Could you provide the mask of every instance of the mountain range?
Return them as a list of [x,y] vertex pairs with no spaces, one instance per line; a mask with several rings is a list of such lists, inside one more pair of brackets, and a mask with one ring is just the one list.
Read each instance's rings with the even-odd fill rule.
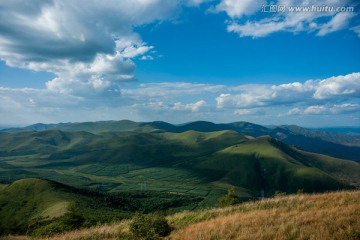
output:
[[[116,213],[113,218],[121,218],[132,211],[145,211],[187,209],[191,210],[215,206],[220,198],[225,195],[228,189],[234,188],[241,202],[272,196],[277,192],[293,193],[300,192],[310,193],[360,188],[360,146],[358,136],[326,132],[301,128],[297,126],[278,126],[266,127],[246,122],[219,124],[201,121],[177,125],[159,121],[146,123],[140,123],[124,120],[80,123],[37,124],[22,128],[3,129],[0,133],[0,214],[8,217],[0,221],[0,226],[7,229],[5,233],[11,232],[11,226],[18,226],[24,232],[25,227],[42,217],[44,221],[50,221],[56,211],[65,212],[74,204],[82,211],[84,216],[98,216],[100,211],[109,214]],[[53,201],[49,202],[43,197],[50,194]]]
[[360,159],[360,134],[344,134],[337,132],[329,132],[320,130],[303,128],[295,125],[284,125],[267,127],[247,122],[236,122],[224,124],[220,124],[204,121],[199,121],[175,125],[161,121],[149,122],[135,122],[127,120],[119,121],[105,121],[93,122],[71,123],[45,124],[40,123],[21,128],[10,128],[0,130],[0,132],[15,133],[34,131],[57,130],[69,132],[74,132],[83,131],[95,134],[103,132],[145,132],[164,131],[168,132],[179,133],[191,130],[202,132],[210,132],[226,130],[231,130],[246,135],[256,137],[268,135],[278,139],[291,146],[307,151],[319,153],[335,157],[357,161]]
[[38,124],[23,128],[3,130],[0,134],[0,169],[3,181],[28,177],[39,177],[46,178],[76,187],[85,187],[116,192],[126,190],[146,189],[164,191],[175,191],[185,193],[200,193],[209,197],[218,187],[220,191],[231,185],[243,188],[244,197],[258,196],[262,192],[267,196],[278,190],[292,192],[301,189],[308,191],[317,191],[335,189],[352,186],[358,186],[360,150],[356,136],[342,135],[334,140],[336,135],[319,131],[309,130],[294,126],[266,127],[246,122],[239,122],[227,124],[218,124],[201,121],[178,125],[161,122],[140,123],[124,120],[120,121],[86,122],[82,123]]

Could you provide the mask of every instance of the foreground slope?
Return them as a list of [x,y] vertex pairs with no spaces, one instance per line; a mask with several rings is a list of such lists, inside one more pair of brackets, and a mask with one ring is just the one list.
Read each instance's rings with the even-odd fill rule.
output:
[[0,211],[1,215],[0,222],[0,235],[6,233],[18,231],[20,229],[25,230],[30,222],[38,219],[49,220],[64,215],[68,210],[70,204],[71,198],[68,194],[64,194],[64,188],[60,185],[53,182],[37,179],[26,179],[17,181],[10,185],[3,188],[0,192]]
[[295,195],[263,200],[259,202],[242,204],[234,207],[206,211],[198,214],[189,212],[185,213],[179,213],[169,218],[176,229],[168,238],[175,240],[197,239],[201,240],[210,239],[339,239],[360,239],[360,191],[355,192],[340,192],[312,195]]
[[130,218],[137,211],[147,212],[160,211],[177,211],[187,209],[192,209],[201,199],[197,197],[145,191],[139,192],[130,192],[119,194],[108,194],[79,189],[52,181],[41,179],[29,178],[16,181],[8,185],[1,185],[0,192],[0,235],[13,234],[27,234],[60,232],[66,230],[82,227],[87,227],[101,223]]
[[[168,216],[167,218],[173,229],[172,233],[166,239],[180,240],[195,239],[203,240],[218,239],[329,239],[344,240],[342,239],[355,240],[360,238],[360,218],[358,217],[360,213],[360,191],[343,191],[337,192],[311,195],[307,194],[293,195],[262,200],[257,202],[244,203],[231,207],[197,211],[187,211]],[[79,230],[64,233],[52,236],[51,239],[67,240],[76,239],[134,239],[129,232],[129,226],[131,221],[126,220],[109,225],[105,225]],[[8,240],[22,239],[27,240],[32,238],[23,236],[21,237],[7,237]]]

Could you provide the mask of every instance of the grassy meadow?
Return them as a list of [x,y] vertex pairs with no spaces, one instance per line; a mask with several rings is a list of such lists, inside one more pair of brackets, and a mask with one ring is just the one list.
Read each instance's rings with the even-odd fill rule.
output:
[[[360,195],[360,191],[341,191],[337,192],[318,194],[298,194],[278,197],[240,204],[230,207],[193,211],[186,211],[167,216],[168,221],[173,228],[172,233],[164,239],[175,240],[197,239],[201,240],[220,239],[317,239],[355,240],[360,238]],[[134,239],[129,232],[130,219],[118,222],[64,233],[40,239],[57,239],[61,240],[80,239]],[[0,239],[15,240],[28,240],[32,238],[24,236],[8,236]]]

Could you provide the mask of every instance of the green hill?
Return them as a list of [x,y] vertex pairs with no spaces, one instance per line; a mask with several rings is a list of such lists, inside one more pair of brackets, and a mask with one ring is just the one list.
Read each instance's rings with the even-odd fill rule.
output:
[[0,234],[15,232],[25,232],[29,223],[38,219],[47,220],[62,216],[68,211],[72,197],[68,194],[64,194],[63,188],[59,185],[49,181],[37,179],[26,179],[17,181],[3,188],[0,192],[0,211],[1,215],[0,222]]
[[57,191],[57,185],[52,182],[38,179],[28,179],[24,180],[20,180],[13,183],[1,190],[0,195],[1,217],[0,228],[4,231],[19,228],[19,224],[35,219],[50,219],[64,215],[68,210],[71,198],[68,196],[61,194],[61,191]]
[[3,182],[26,177],[42,177],[76,187],[115,192],[146,189],[163,192],[193,193],[203,197],[220,196],[231,184],[243,188],[245,197],[258,196],[262,191],[266,195],[270,195],[277,191],[295,192],[299,189],[312,192],[359,186],[360,172],[359,164],[353,162],[298,150],[269,136],[255,138],[247,137],[235,131],[228,130],[212,132],[198,132],[192,130],[178,133],[168,132],[104,132],[95,134],[87,132],[67,132],[53,129],[45,131],[35,132],[0,133],[0,170]]
[[26,233],[31,235],[55,233],[83,227],[87,227],[98,224],[118,220],[126,219],[130,217],[137,211],[147,212],[160,211],[177,211],[187,209],[192,209],[202,199],[195,196],[184,196],[166,193],[159,193],[146,191],[138,192],[127,192],[116,194],[109,194],[79,189],[52,181],[41,179],[28,178],[16,181],[8,185],[3,185],[0,189],[0,236],[11,233],[16,234],[22,234]]
[[277,138],[290,145],[306,151],[329,155],[334,157],[352,160],[356,161],[360,161],[360,140],[359,136],[346,134],[333,133],[302,128],[297,126],[289,125],[266,127],[247,122],[240,122],[215,124],[215,123],[204,121],[199,121],[183,124],[175,125],[160,121],[150,122],[135,122],[127,120],[119,121],[104,121],[94,122],[72,123],[46,124],[37,124],[22,128],[13,128],[0,130],[0,132],[17,133],[23,132],[57,130],[68,132],[79,132],[84,131],[95,134],[105,133],[134,132],[153,133],[166,132],[179,133],[188,131],[209,132],[228,130],[235,131],[244,135],[256,137],[267,135]]
[[321,192],[331,190],[346,189],[351,185],[359,187],[360,165],[354,162],[345,160],[331,158],[326,156],[304,152],[290,147],[276,139],[269,137],[260,137],[248,141],[242,144],[238,144],[224,149],[212,154],[199,158],[194,161],[188,161],[187,166],[192,168],[201,172],[205,171],[207,176],[213,176],[213,184],[221,186],[221,185],[236,186],[243,190],[243,197],[249,194],[253,196],[271,196],[277,191],[281,191],[289,193],[293,193],[300,189],[306,192]]

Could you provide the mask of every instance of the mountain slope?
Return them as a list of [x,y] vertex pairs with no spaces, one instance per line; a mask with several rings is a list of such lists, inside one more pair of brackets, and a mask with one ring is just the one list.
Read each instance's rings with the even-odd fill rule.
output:
[[30,234],[42,232],[47,234],[82,227],[96,225],[100,223],[129,218],[137,211],[149,212],[165,210],[174,211],[178,211],[182,209],[192,209],[202,199],[192,196],[183,196],[165,193],[147,192],[129,192],[118,194],[108,194],[79,189],[52,181],[41,179],[29,178],[16,181],[11,184],[4,186],[0,189],[0,236],[11,233],[19,234],[27,232]]
[[[324,130],[308,129],[304,128],[294,125],[286,125],[277,127],[279,129],[285,129],[292,132],[297,134],[302,135],[313,138],[317,138],[325,141],[330,142],[336,143],[348,146],[355,146],[359,147],[360,145],[360,135],[358,134],[346,134],[339,132],[327,132]],[[344,128],[345,133],[346,132],[346,128]],[[356,128],[353,129],[356,130]]]
[[[124,131],[104,132],[97,133],[65,131],[54,129],[36,132],[0,133],[0,181],[7,182],[27,177],[41,177],[73,186],[107,192],[120,192],[149,190],[159,192],[170,192],[185,195],[194,195],[205,199],[200,206],[210,206],[216,204],[218,198],[224,194],[229,187],[235,186],[241,194],[243,200],[261,196],[271,196],[275,191],[294,192],[301,188],[306,192],[318,192],[356,187],[360,187],[360,163],[333,158],[296,149],[270,136],[256,137],[248,137],[233,130],[202,132],[191,130],[179,133],[159,131],[153,126],[153,130],[149,132]],[[248,129],[262,131],[263,127],[244,123],[238,125]],[[206,123],[206,127],[214,124]]]
[[216,209],[199,212],[191,212],[179,213],[169,217],[170,222],[175,229],[167,239],[179,240],[196,239],[202,240],[209,239],[359,239],[360,220],[358,216],[360,209],[360,204],[359,202],[360,194],[359,190],[354,192],[341,192],[311,195],[295,195],[269,199],[253,203],[247,203],[228,208]]
[[64,215],[68,210],[71,201],[71,197],[64,193],[64,189],[59,185],[49,181],[37,179],[26,179],[17,181],[1,190],[0,193],[0,211],[1,215],[0,222],[0,235],[5,233],[16,232],[21,228],[21,232],[25,231],[29,222],[38,219],[49,220]]
[[[208,239],[355,239],[359,238],[360,221],[359,217],[360,206],[359,201],[360,191],[343,191],[338,192],[319,194],[300,194],[274,198],[240,204],[231,207],[207,209],[199,211],[186,211],[166,216],[173,229],[172,233],[164,239],[190,240],[195,239],[203,240]],[[51,239],[134,239],[129,230],[131,221],[126,220],[75,231],[66,232],[53,236]],[[34,239],[25,235],[5,238],[11,240],[21,239],[28,240]],[[47,237],[37,239],[50,239]]]
[[119,121],[105,121],[77,123],[43,124],[37,124],[22,128],[3,129],[0,132],[9,132],[14,133],[19,132],[55,130],[70,132],[74,132],[85,131],[90,133],[97,134],[106,132],[110,133],[129,132],[141,132],[145,133],[168,132],[179,133],[192,130],[192,131],[209,132],[228,130],[232,130],[245,135],[256,137],[268,135],[281,140],[290,145],[307,151],[324,154],[339,158],[347,159],[356,161],[360,161],[360,140],[359,136],[341,134],[327,133],[323,131],[305,129],[294,125],[285,126],[266,127],[247,122],[238,122],[223,124],[217,124],[205,121],[199,121],[183,124],[175,125],[160,121],[139,123],[127,120]]
[[[348,188],[346,182],[353,181],[353,185],[360,186],[360,165],[351,161],[330,158],[322,155],[313,154],[297,150],[269,136],[266,136],[253,139],[242,144],[235,145],[219,151],[213,154],[198,158],[196,161],[188,161],[188,166],[201,171],[208,170],[207,174],[218,177],[212,180],[228,183],[252,191],[252,195],[259,196],[263,191],[266,197],[274,194],[275,191],[296,192],[299,188],[307,192],[318,192]],[[343,176],[346,171],[347,177]],[[338,169],[341,165],[342,169]]]

